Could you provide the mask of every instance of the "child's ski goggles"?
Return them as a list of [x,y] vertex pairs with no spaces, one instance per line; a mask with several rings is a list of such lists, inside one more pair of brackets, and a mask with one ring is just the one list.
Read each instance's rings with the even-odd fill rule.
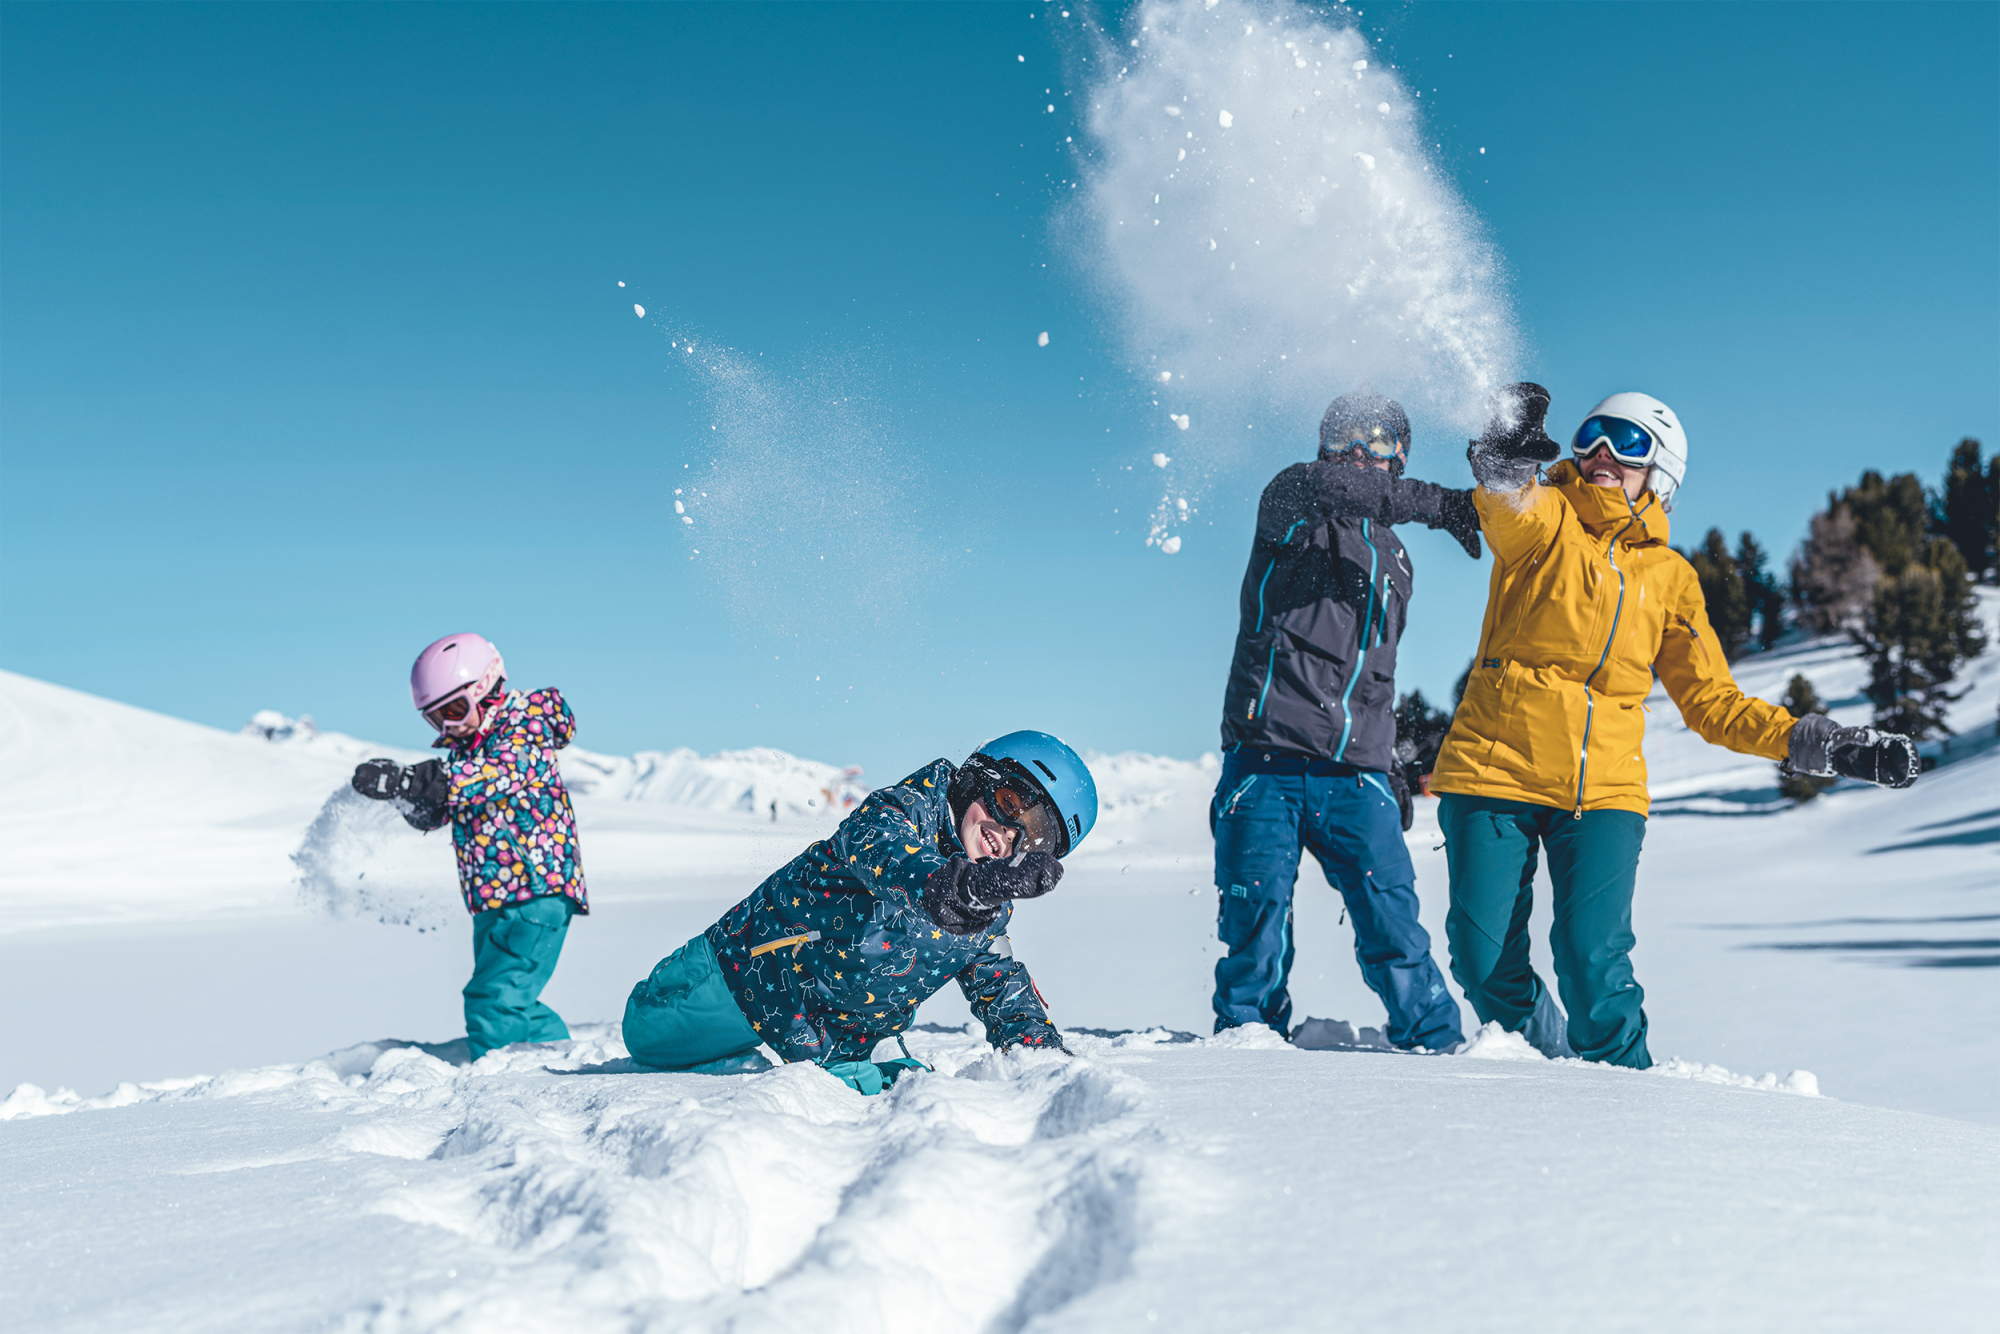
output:
[[1016,852],[1045,851],[1060,857],[1067,849],[1068,833],[1061,817],[1037,784],[1023,775],[1006,772],[1010,768],[1019,768],[1010,761],[992,761],[977,755],[967,764],[983,782],[982,798],[989,815],[999,823],[1016,831],[1024,841],[1016,847]]
[[496,698],[504,688],[504,679],[497,682],[482,698],[480,694],[484,681],[471,684],[424,710],[421,715],[440,733],[450,731],[448,724],[461,724],[473,716],[476,705],[482,705]]
[[1593,416],[1585,421],[1578,430],[1572,442],[1572,455],[1579,459],[1585,458],[1601,445],[1608,445],[1617,461],[1630,466],[1650,465],[1658,451],[1658,443],[1655,437],[1639,424],[1623,418],[1608,416]]
[[1335,452],[1362,451],[1377,459],[1388,460],[1395,459],[1408,443],[1399,439],[1391,428],[1381,424],[1351,427],[1345,434],[1348,438]]

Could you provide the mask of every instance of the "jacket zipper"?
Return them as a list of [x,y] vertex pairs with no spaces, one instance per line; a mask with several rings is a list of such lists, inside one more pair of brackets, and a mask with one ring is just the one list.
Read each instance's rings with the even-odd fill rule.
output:
[[1580,821],[1582,815],[1587,768],[1588,742],[1594,720],[1594,700],[1591,690],[1591,683],[1603,668],[1615,639],[1620,618],[1625,590],[1625,577],[1615,558],[1617,541],[1632,526],[1629,522],[1613,536],[1607,550],[1607,560],[1619,578],[1619,593],[1614,608],[1613,622],[1598,664],[1586,679],[1586,723],[1579,760],[1579,775],[1573,819]]
[[1363,518],[1361,525],[1363,539],[1370,549],[1369,593],[1364,613],[1364,621],[1357,639],[1357,650],[1347,685],[1342,694],[1341,705],[1343,724],[1340,743],[1333,758],[1337,761],[1342,759],[1350,739],[1352,718],[1349,706],[1353,689],[1363,668],[1369,646],[1368,639],[1373,622],[1379,554],[1370,534],[1370,520]]
[[[1274,642],[1267,659],[1267,672],[1257,702],[1246,713],[1246,721],[1253,721],[1262,714],[1274,671],[1276,646]],[[1265,588],[1279,558],[1274,554],[1258,586],[1258,616],[1253,634],[1261,634],[1265,618]],[[1293,523],[1287,530],[1280,544],[1288,544],[1292,536],[1305,521],[1301,520]]]

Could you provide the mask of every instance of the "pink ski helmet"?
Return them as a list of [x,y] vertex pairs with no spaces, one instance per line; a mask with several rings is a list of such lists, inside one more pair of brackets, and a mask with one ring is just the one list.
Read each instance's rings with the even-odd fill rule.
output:
[[440,638],[422,651],[412,667],[410,685],[414,706],[427,717],[450,698],[464,694],[475,704],[505,678],[504,663],[497,648],[479,634],[463,633]]

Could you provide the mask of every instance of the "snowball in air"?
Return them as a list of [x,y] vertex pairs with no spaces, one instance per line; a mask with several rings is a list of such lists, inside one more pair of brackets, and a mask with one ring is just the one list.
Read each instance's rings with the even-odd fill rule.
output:
[[1168,555],[1176,554],[1181,548],[1182,540],[1180,536],[1174,535],[1165,539],[1159,544],[1161,552]]
[[1354,61],[1352,67],[1354,71],[1365,71],[1368,67],[1368,62],[1364,59]]
[[1047,331],[1043,331],[1038,335],[1037,342],[1038,346],[1047,347],[1050,341],[1050,336]]
[[1158,376],[1159,381],[1162,383],[1170,382],[1172,378],[1172,371],[1161,371]]
[[676,514],[685,515],[685,505],[681,500],[677,500],[673,503]]
[[1220,110],[1218,120],[1220,126],[1225,129],[1230,128],[1233,124],[1233,114],[1226,110]]
[[617,285],[622,288],[626,286],[625,282],[621,281],[618,281]]
[[1167,105],[1164,109],[1167,115],[1177,117],[1181,115],[1182,111],[1180,107],[1175,105]]
[[1151,456],[1151,461],[1156,467],[1165,468],[1171,461],[1169,457],[1165,453],[1157,452]]
[[636,316],[643,319],[645,315],[645,310],[642,305],[635,303],[633,307]]
[[683,523],[687,525],[692,525],[694,521],[691,517],[682,514],[681,518]]
[[1387,114],[1391,109],[1390,104],[1383,102],[1378,104],[1377,109],[1379,113]]
[[1376,167],[1376,161],[1373,155],[1361,152],[1356,152],[1354,157],[1360,161],[1367,170],[1373,171]]
[[1190,426],[1190,418],[1188,414],[1169,414],[1170,418],[1178,428],[1184,431],[1188,430]]

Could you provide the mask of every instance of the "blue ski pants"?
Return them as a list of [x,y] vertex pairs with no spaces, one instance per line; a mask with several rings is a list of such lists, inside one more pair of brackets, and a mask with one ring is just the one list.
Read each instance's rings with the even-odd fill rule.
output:
[[1302,850],[1310,850],[1347,905],[1362,975],[1388,1011],[1387,1037],[1398,1047],[1448,1048],[1462,1040],[1458,1009],[1430,952],[1431,940],[1419,920],[1413,868],[1402,834],[1399,808],[1385,776],[1300,758],[1240,749],[1228,752],[1211,809],[1219,906],[1218,935],[1229,952],[1215,967],[1216,1030],[1259,1022],[1288,1034],[1291,1012],[1288,980],[1294,957],[1292,901]]
[[664,959],[631,991],[624,1014],[623,1039],[632,1057],[643,1064],[669,1070],[693,1070],[747,1056],[757,1050],[761,1040],[729,992],[713,948],[705,935],[698,935]]
[[474,972],[463,990],[464,1010],[470,1056],[475,1061],[491,1049],[518,1042],[562,1041],[571,1035],[559,1015],[538,999],[556,966],[575,905],[567,896],[551,895],[473,914]]
[[1523,1031],[1546,1001],[1544,984],[1531,967],[1528,934],[1539,848],[1546,848],[1553,891],[1550,942],[1561,999],[1568,1012],[1568,1042],[1580,1058],[1643,1069],[1650,1066],[1642,995],[1628,955],[1634,944],[1631,909],[1646,820],[1634,812],[1601,809],[1576,817],[1571,810],[1503,799],[1445,794],[1439,812],[1448,857],[1451,903],[1446,925],[1452,972],[1482,1022],[1500,1021],[1508,1031]]

